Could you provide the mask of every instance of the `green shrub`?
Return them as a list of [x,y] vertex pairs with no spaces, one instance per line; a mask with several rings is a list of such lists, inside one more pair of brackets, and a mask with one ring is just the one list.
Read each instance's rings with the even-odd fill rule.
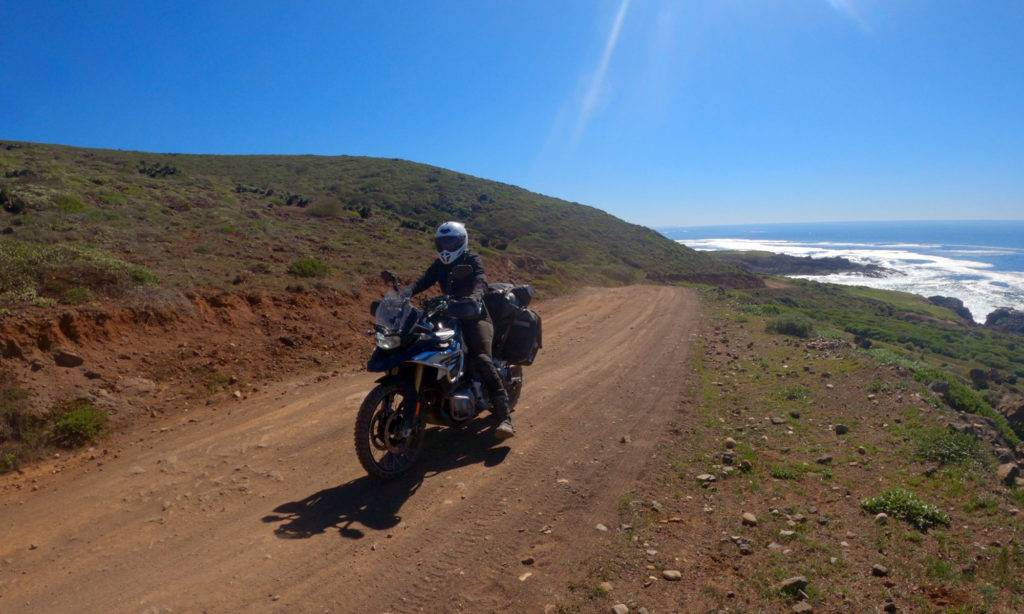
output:
[[91,442],[98,436],[106,422],[108,417],[106,412],[95,408],[86,400],[77,400],[68,404],[58,412],[63,414],[58,418],[53,431],[53,439],[56,444],[63,447],[77,447]]
[[307,210],[311,216],[321,218],[337,218],[342,216],[344,212],[344,208],[341,202],[335,199],[324,199],[315,201]]
[[783,390],[783,395],[786,400],[792,400],[790,401],[800,400],[808,398],[810,391],[808,388],[798,385],[792,385]]
[[948,429],[937,429],[923,433],[919,438],[914,455],[918,459],[938,462],[944,465],[949,465],[965,463],[971,461],[985,462],[989,460],[990,456],[980,440],[973,435]]
[[871,513],[885,513],[895,518],[908,522],[916,528],[923,531],[940,524],[947,526],[951,523],[949,516],[940,510],[935,505],[924,502],[919,496],[912,492],[901,488],[892,488],[875,497],[864,499],[861,503],[862,508]]
[[785,480],[797,480],[803,473],[802,468],[794,466],[785,466],[781,467],[772,467],[769,472],[769,473],[773,478]]
[[13,454],[5,451],[0,457],[0,474],[6,473],[12,471],[18,467],[18,462],[17,457]]
[[129,269],[129,275],[133,281],[140,285],[156,284],[159,280],[156,274],[152,272],[144,266],[140,265],[132,265]]
[[19,458],[24,450],[41,447],[47,442],[50,425],[49,416],[33,412],[28,402],[29,395],[27,391],[19,387],[10,373],[0,371],[0,474],[17,468]]
[[4,188],[0,188],[0,205],[7,213],[18,214],[24,212],[26,205],[24,200],[16,196],[9,194]]
[[64,291],[63,300],[66,304],[74,305],[86,303],[93,300],[93,293],[89,288],[78,286]]
[[31,427],[31,419],[27,411],[28,392],[18,386],[10,375],[5,373],[0,376],[3,380],[0,384],[0,442],[7,441],[19,441],[23,439],[23,432]]
[[813,322],[805,316],[801,314],[792,312],[783,314],[768,321],[766,327],[767,331],[773,333],[806,338],[812,334],[813,330]]
[[999,512],[1000,501],[997,496],[987,493],[980,494],[972,493],[962,508],[966,511],[974,513],[980,512],[989,515],[993,515]]
[[102,202],[111,205],[123,205],[127,204],[127,201],[121,193],[114,189],[106,189],[101,192],[99,197]]
[[288,272],[300,277],[306,278],[315,277],[326,277],[328,273],[328,266],[314,257],[303,257],[291,263],[288,268]]
[[86,211],[86,205],[78,196],[71,194],[63,194],[57,197],[56,202],[57,208],[61,211],[69,213],[76,213]]

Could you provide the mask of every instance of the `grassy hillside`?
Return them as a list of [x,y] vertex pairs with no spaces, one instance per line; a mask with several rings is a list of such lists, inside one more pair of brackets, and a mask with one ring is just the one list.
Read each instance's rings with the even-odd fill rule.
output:
[[447,219],[460,219],[468,224],[474,249],[481,253],[491,269],[555,292],[577,284],[618,284],[736,272],[645,227],[629,224],[593,208],[540,195],[516,187],[408,161],[343,156],[217,156],[139,153],[0,141],[0,226],[5,234],[0,245],[0,294],[8,300],[53,300],[75,303],[97,293],[117,295],[144,284],[187,290],[195,286],[258,288],[279,291],[303,277],[341,289],[389,267],[407,276],[415,275],[430,260],[433,228]]

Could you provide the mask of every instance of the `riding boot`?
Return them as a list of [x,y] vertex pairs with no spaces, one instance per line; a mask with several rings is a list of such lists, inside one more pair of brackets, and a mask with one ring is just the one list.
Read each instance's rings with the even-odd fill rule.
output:
[[493,397],[494,413],[502,419],[500,423],[495,430],[495,436],[499,439],[507,439],[515,436],[515,430],[511,420],[508,397],[504,389]]

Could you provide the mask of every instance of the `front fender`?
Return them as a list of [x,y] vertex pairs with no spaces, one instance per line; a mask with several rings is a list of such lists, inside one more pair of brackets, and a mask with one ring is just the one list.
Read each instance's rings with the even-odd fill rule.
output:
[[394,383],[411,390],[413,388],[412,383],[407,377],[388,373],[375,380],[376,383],[383,385]]

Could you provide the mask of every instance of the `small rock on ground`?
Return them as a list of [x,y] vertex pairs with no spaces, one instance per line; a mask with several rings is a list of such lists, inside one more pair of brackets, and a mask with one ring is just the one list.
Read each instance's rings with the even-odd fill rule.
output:
[[629,614],[629,608],[624,604],[620,603],[613,606],[612,609],[613,614]]
[[681,572],[677,570],[664,570],[662,574],[664,578],[669,581],[677,581],[681,580],[682,576]]
[[793,592],[805,589],[808,584],[808,580],[806,576],[794,576],[796,577],[791,577],[784,580],[778,585],[778,590],[785,592]]

